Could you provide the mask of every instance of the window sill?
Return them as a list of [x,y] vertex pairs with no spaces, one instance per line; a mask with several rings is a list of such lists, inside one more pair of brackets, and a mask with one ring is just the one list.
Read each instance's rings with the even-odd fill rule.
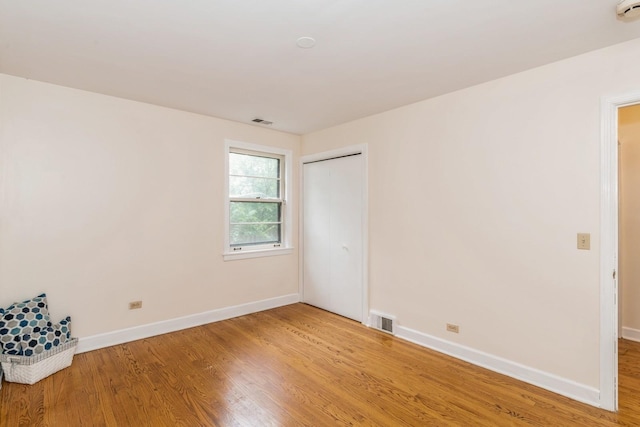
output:
[[223,253],[223,257],[224,261],[231,261],[235,260],[253,258],[275,256],[284,255],[288,255],[293,253],[293,248],[279,248],[275,249],[249,250],[246,251],[229,253],[229,252]]

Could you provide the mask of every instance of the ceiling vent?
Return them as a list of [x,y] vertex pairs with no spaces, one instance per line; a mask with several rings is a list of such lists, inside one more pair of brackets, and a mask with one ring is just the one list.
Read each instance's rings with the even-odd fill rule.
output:
[[617,6],[617,12],[618,16],[626,18],[634,18],[640,16],[640,0],[620,0]]
[[272,125],[274,123],[271,121],[269,121],[258,118],[254,118],[253,120],[252,118],[252,122],[263,125],[268,126]]

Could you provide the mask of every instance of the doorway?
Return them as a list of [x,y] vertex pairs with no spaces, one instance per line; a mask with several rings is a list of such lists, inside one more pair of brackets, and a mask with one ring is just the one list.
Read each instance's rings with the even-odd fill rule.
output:
[[601,187],[600,244],[600,407],[615,412],[618,408],[618,332],[619,318],[618,288],[619,258],[619,171],[618,122],[619,109],[640,103],[640,91],[604,98],[601,104]]
[[302,158],[301,252],[301,300],[306,303],[364,323],[368,315],[368,291],[366,282],[367,260],[367,225],[366,146],[357,146]]
[[619,108],[618,113],[619,212],[619,337],[640,342],[640,266],[637,262],[637,256],[640,252],[640,218],[638,214],[640,207],[640,104],[636,104]]

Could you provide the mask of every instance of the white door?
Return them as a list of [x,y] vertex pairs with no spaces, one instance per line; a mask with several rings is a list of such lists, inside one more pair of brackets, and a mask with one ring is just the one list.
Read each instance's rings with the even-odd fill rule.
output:
[[303,164],[303,301],[310,304],[358,321],[363,321],[363,224],[364,166],[363,155],[358,154],[312,162]]

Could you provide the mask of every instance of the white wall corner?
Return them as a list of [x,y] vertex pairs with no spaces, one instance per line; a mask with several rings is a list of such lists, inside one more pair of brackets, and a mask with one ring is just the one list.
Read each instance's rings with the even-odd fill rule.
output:
[[493,371],[542,388],[570,398],[596,407],[600,407],[600,394],[598,389],[579,383],[505,359],[411,329],[398,325],[396,336],[419,345]]
[[232,318],[300,302],[300,294],[290,294],[282,296],[229,307],[222,308],[177,318],[96,335],[80,338],[76,353],[81,353],[163,334],[189,328]]
[[622,330],[622,338],[629,340],[640,342],[640,330],[627,327],[623,327]]

